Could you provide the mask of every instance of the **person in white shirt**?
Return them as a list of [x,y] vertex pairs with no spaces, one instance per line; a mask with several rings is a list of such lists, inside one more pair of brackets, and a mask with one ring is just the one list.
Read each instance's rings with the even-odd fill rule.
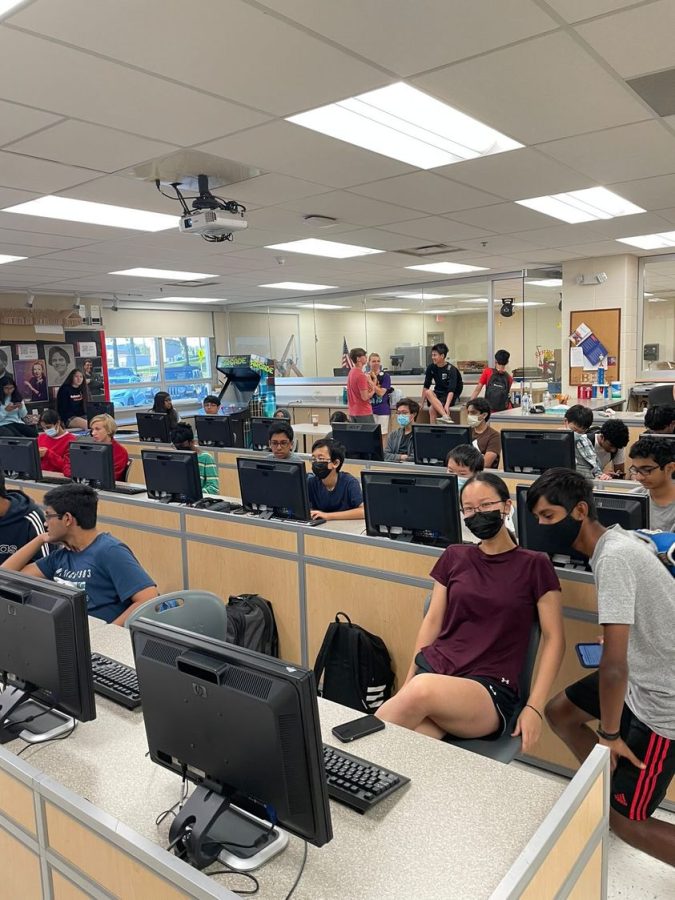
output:
[[629,432],[627,427],[621,419],[613,418],[604,422],[600,430],[595,436],[594,447],[599,464],[602,471],[615,477],[623,477],[625,473],[625,456],[624,449],[627,445],[629,440]]

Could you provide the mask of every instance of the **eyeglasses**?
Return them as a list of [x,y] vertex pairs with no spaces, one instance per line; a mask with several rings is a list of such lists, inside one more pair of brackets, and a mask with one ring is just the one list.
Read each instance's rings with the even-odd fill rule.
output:
[[290,446],[290,440],[279,440],[277,441],[273,440],[269,442],[271,447],[281,448]]
[[462,513],[466,516],[470,516],[478,512],[488,512],[495,506],[504,502],[501,500],[496,500],[492,501],[483,501],[474,507],[470,506],[462,506]]
[[653,472],[664,467],[656,465],[652,466],[642,466],[638,467],[632,466],[629,467],[629,474],[633,475],[637,475],[647,477]]
[[43,514],[45,519],[47,520],[54,519],[61,519],[63,518],[63,514],[50,513],[44,512]]

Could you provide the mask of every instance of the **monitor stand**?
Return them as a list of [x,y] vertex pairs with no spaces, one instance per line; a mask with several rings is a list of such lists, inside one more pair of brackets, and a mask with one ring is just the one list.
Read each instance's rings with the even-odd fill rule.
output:
[[236,871],[252,871],[286,848],[289,836],[279,828],[270,829],[270,823],[232,805],[229,799],[199,784],[172,823],[169,834],[170,842],[177,845],[177,854],[198,869],[203,869],[218,859]]
[[0,745],[19,738],[29,743],[41,743],[67,736],[76,726],[76,720],[31,698],[23,691],[14,687],[4,689],[0,696]]

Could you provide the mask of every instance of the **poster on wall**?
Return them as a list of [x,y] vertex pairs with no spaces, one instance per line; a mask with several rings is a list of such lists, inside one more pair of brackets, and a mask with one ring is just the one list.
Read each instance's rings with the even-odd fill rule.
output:
[[101,357],[97,356],[91,357],[76,357],[76,367],[84,372],[85,381],[92,399],[99,399],[104,392],[104,386],[102,362]]
[[11,347],[7,345],[3,346],[0,346],[0,378],[5,375],[6,372],[13,374],[14,370],[13,365]]
[[78,356],[82,358],[92,358],[97,356],[98,352],[96,343],[92,341],[90,342],[80,341],[78,344]]
[[16,344],[17,352],[17,360],[36,360],[39,358],[38,349],[36,344]]
[[18,389],[25,400],[31,402],[48,402],[48,388],[46,374],[47,369],[45,359],[36,360],[16,360],[15,365],[15,376]]
[[45,344],[44,347],[45,356],[47,361],[47,372],[48,384],[50,388],[61,386],[65,380],[67,375],[75,366],[75,357],[73,345],[69,344]]

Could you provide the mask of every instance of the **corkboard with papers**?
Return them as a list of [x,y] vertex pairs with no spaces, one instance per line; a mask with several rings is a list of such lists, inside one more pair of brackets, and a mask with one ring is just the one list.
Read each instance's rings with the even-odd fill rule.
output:
[[[580,326],[585,325],[591,330],[592,334],[607,350],[607,358],[605,362],[605,379],[607,383],[620,380],[620,345],[621,309],[609,309],[574,311],[570,312],[570,326],[569,333],[573,334]],[[570,365],[569,376],[569,385],[577,385],[597,382],[597,371],[583,367]],[[608,360],[612,361],[612,365],[607,365]]]

